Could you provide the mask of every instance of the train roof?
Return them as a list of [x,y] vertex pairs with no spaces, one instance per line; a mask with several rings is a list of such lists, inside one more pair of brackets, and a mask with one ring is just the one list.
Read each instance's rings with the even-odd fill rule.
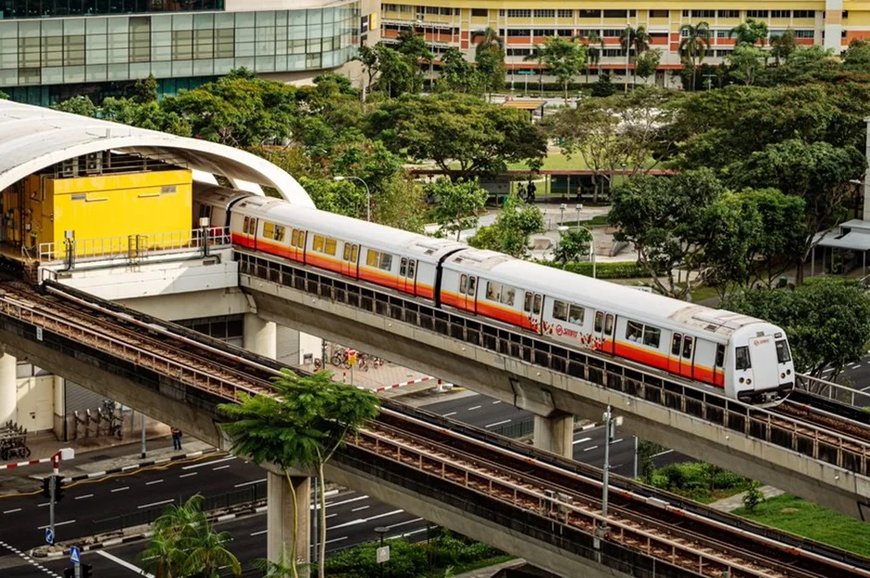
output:
[[460,242],[444,239],[438,239],[378,224],[315,209],[290,204],[280,199],[269,199],[261,197],[250,197],[235,206],[250,214],[282,224],[294,226],[340,239],[350,238],[363,245],[381,250],[403,253],[435,262],[446,254],[467,246]]

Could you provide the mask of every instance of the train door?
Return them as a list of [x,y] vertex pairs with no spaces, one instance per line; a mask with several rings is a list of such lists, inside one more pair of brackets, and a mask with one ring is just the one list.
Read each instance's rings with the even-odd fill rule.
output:
[[671,346],[668,361],[668,371],[681,376],[681,366],[682,352],[683,334],[676,332],[672,334]]
[[773,338],[769,336],[763,336],[750,339],[749,344],[749,352],[752,368],[752,375],[755,388],[769,388],[779,384],[779,374],[778,359],[775,342]]
[[716,349],[713,370],[713,384],[720,387],[724,387],[724,368],[725,346],[724,344],[716,344]]
[[359,245],[346,242],[344,244],[340,273],[353,278],[357,278],[357,265],[358,261]]
[[416,281],[417,259],[401,258],[399,273],[398,286],[399,290],[416,296]]
[[596,349],[609,353],[614,353],[614,335],[616,319],[614,314],[596,310],[595,315],[593,329],[593,336],[596,342],[601,345]]
[[686,377],[695,378],[694,371],[694,362],[695,342],[694,337],[684,334],[683,339],[681,357],[681,370],[680,374]]
[[478,278],[472,275],[462,274],[460,277],[460,287],[459,306],[467,311],[476,312],[476,298],[478,282]]
[[524,298],[524,313],[528,320],[530,329],[538,333],[543,333],[542,321],[543,298],[542,294],[530,292],[526,291]]
[[255,250],[257,249],[257,239],[259,219],[245,215],[243,223],[243,231],[245,246]]

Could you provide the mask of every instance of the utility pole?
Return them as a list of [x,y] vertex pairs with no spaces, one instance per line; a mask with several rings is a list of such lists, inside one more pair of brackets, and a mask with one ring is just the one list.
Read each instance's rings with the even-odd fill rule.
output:
[[611,406],[609,404],[603,416],[605,429],[605,444],[603,472],[602,503],[602,515],[604,519],[602,530],[606,534],[607,529],[608,502],[609,482],[609,471],[610,467],[609,456],[609,450],[612,434],[611,430],[612,420]]

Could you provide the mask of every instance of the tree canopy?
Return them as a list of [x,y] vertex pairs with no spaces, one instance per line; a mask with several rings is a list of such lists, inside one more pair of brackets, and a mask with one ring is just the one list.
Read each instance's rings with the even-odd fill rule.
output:
[[502,252],[517,257],[523,257],[528,255],[528,239],[531,234],[542,232],[544,228],[544,218],[542,212],[536,206],[528,204],[519,198],[515,193],[506,198],[501,210],[492,225],[481,227],[473,237],[469,239],[469,244],[474,247]]

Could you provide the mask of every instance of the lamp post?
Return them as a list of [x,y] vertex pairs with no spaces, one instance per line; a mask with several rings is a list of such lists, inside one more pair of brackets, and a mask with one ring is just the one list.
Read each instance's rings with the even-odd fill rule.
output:
[[366,220],[371,222],[371,195],[370,190],[366,182],[362,178],[355,176],[333,176],[333,181],[357,180],[362,183],[365,188],[366,192],[367,199],[366,204]]
[[564,220],[564,213],[567,208],[567,204],[563,203],[560,206],[560,218],[559,225],[561,226]]
[[593,279],[596,279],[597,277],[595,254],[595,250],[594,235],[591,229],[584,227],[580,225],[580,214],[584,205],[578,203],[576,206],[577,214],[577,228],[586,230],[589,234],[590,242],[590,258],[592,265],[592,269]]

